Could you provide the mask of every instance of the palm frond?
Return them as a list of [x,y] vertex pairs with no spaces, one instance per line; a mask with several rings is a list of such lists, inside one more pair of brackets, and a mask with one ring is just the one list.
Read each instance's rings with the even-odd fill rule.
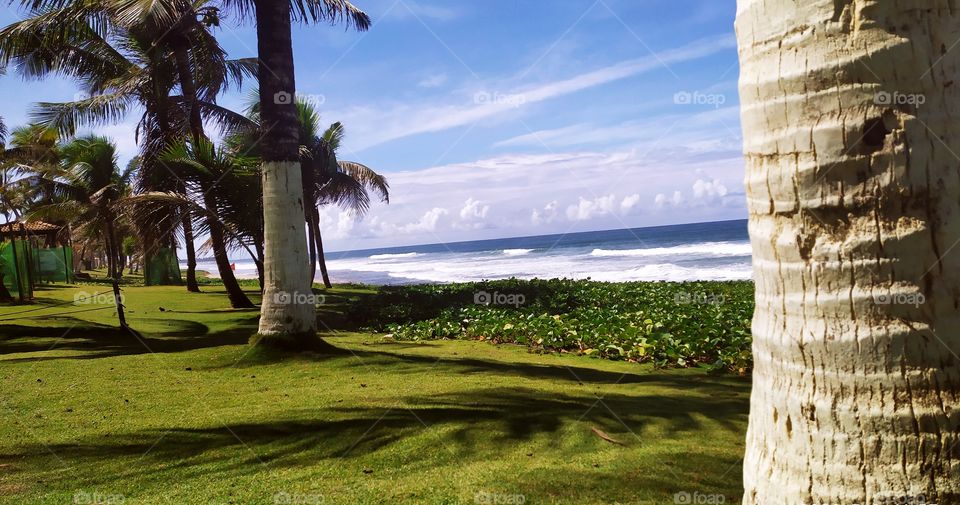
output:
[[78,128],[86,126],[101,126],[122,120],[133,105],[133,97],[122,94],[103,94],[76,101],[59,103],[41,102],[37,104],[31,114],[32,119],[38,123],[55,130],[64,136],[72,136]]

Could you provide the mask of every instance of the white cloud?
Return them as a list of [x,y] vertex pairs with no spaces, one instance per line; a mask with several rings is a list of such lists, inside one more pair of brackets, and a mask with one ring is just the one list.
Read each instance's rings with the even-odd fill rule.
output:
[[566,211],[567,218],[572,221],[586,221],[598,216],[606,215],[613,212],[615,195],[609,195],[592,199],[587,199],[581,196],[577,204],[569,206]]
[[[386,173],[391,187],[391,204],[374,203],[366,219],[359,221],[346,237],[331,244],[331,250],[531,235],[652,225],[668,222],[692,222],[739,218],[745,215],[742,199],[730,197],[740,193],[741,187],[732,182],[741,179],[743,158],[735,154],[727,158],[677,157],[666,162],[650,159],[632,151],[614,152],[560,152],[541,154],[513,154],[410,171]],[[722,181],[711,186],[716,194],[724,186],[728,190],[721,205],[707,205],[693,198],[693,186],[697,180],[711,181]],[[338,216],[331,216],[328,227],[336,226]],[[678,180],[687,190],[677,191]]]
[[441,217],[450,213],[444,208],[436,207],[427,211],[419,220],[397,228],[398,232],[405,234],[421,232],[432,232],[437,230],[438,223]]
[[554,200],[545,205],[542,210],[536,209],[533,210],[531,216],[531,223],[536,226],[543,224],[549,224],[556,220],[557,216],[558,201]]
[[481,201],[475,199],[471,197],[468,198],[460,212],[460,216],[461,220],[467,221],[487,218],[486,217],[490,209],[489,205],[483,205]]
[[709,180],[698,179],[693,185],[693,190],[694,198],[701,200],[713,200],[727,196],[728,190],[723,183],[716,179]]
[[630,212],[641,200],[641,196],[638,194],[635,194],[624,197],[620,204],[621,212],[625,214]]

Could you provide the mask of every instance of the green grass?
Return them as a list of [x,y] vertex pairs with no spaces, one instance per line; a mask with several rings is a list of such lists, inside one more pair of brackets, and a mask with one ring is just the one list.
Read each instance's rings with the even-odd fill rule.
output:
[[[247,347],[247,338],[256,331],[257,311],[230,310],[225,294],[215,286],[203,285],[204,294],[188,294],[183,287],[125,287],[129,323],[143,334],[142,341],[115,329],[112,309],[49,315],[99,307],[75,304],[28,313],[22,311],[72,300],[76,293],[105,290],[105,286],[85,285],[37,291],[41,305],[0,306],[0,503],[43,503],[102,502],[194,504],[221,503],[429,504],[518,503],[521,494],[525,503],[673,503],[674,493],[723,494],[727,504],[740,500],[741,462],[750,383],[745,378],[693,369],[662,370],[649,365],[569,355],[530,353],[526,347],[469,341],[397,342],[379,335],[344,332],[343,307],[372,294],[360,286],[330,290],[321,317],[331,328],[323,337],[345,351],[333,356],[268,354]],[[595,428],[624,445],[602,440]]]

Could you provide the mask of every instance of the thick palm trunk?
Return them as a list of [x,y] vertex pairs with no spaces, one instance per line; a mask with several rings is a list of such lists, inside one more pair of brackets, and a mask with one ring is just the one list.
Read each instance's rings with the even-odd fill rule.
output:
[[947,49],[960,38],[960,12],[954,2],[923,0],[904,2],[856,0],[812,1],[786,0],[739,0],[736,26],[740,45],[742,114],[747,172],[746,176],[757,305],[753,323],[755,369],[744,471],[745,504],[960,503],[960,287],[960,253],[953,249],[960,240],[960,98],[960,51]]
[[262,153],[263,161],[262,169],[264,222],[264,291],[259,330],[262,342],[284,346],[307,347],[320,340],[316,336],[316,310],[311,298],[311,284],[304,222],[303,191],[299,161],[298,121],[294,103],[295,87],[289,3],[270,0],[255,0],[256,9],[262,124],[265,130]]

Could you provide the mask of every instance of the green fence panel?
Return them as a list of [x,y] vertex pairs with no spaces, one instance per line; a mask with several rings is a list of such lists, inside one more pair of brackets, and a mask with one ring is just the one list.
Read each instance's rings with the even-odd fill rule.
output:
[[156,285],[181,285],[183,282],[175,249],[167,248],[159,250],[146,261],[144,265],[144,283],[149,286]]
[[29,268],[30,248],[28,242],[18,241],[0,243],[0,272],[3,276],[3,283],[9,293],[14,296],[21,296],[21,290],[23,298],[31,298],[33,294],[29,278]]
[[55,248],[39,248],[34,251],[34,255],[36,259],[35,280],[41,282],[68,283],[72,282],[72,250],[68,247],[57,247]]

